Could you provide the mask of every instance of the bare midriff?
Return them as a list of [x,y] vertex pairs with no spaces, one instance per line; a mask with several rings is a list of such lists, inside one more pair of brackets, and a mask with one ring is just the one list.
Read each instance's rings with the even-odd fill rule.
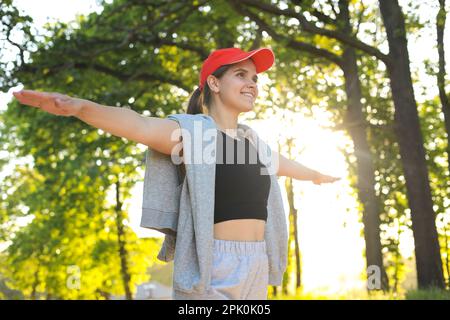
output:
[[214,238],[221,240],[244,241],[263,241],[264,239],[265,225],[266,221],[258,219],[234,219],[221,222],[214,224]]

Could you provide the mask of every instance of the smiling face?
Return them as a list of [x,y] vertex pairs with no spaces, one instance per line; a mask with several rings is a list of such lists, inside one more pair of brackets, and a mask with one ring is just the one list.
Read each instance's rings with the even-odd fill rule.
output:
[[255,100],[258,95],[257,77],[255,65],[250,58],[231,66],[220,79],[217,79],[213,76],[208,76],[212,78],[211,80],[219,80],[217,81],[211,81],[212,92],[216,92],[215,99],[220,99],[221,103],[220,104],[225,106],[238,112],[247,112],[252,110]]

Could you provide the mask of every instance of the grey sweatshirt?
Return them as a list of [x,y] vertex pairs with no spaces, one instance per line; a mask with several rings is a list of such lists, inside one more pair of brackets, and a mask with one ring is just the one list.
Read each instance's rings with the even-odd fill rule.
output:
[[[199,295],[208,294],[210,289],[213,248],[213,240],[214,210],[217,126],[213,118],[205,114],[171,114],[167,118],[178,122],[182,135],[183,159],[186,171],[185,177],[181,174],[179,157],[173,157],[149,148],[146,154],[146,166],[145,170],[141,227],[157,230],[165,234],[163,243],[157,257],[161,261],[174,261],[173,284],[174,295],[189,298],[190,294]],[[270,174],[271,184],[267,206],[268,214],[265,229],[265,237],[269,266],[269,285],[280,285],[286,268],[287,260],[288,229],[285,211],[275,169],[278,164],[268,145],[261,139],[255,131],[245,124],[238,123],[238,128],[256,147],[261,161],[268,169],[261,168],[261,174]]]

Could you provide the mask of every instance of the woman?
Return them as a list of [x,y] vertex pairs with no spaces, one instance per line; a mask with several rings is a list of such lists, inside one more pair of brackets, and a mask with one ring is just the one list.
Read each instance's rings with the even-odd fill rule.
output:
[[[238,117],[241,113],[252,111],[255,99],[258,95],[257,74],[269,69],[274,64],[274,55],[270,49],[264,48],[246,52],[236,48],[226,48],[213,51],[203,63],[200,75],[199,87],[193,92],[188,105],[187,114],[207,114],[213,119],[218,131],[219,143],[216,162],[214,217],[214,245],[213,268],[210,286],[214,289],[212,295],[201,297],[208,299],[267,299],[267,261],[265,231],[270,184],[269,176],[260,174],[260,169],[265,166],[260,160],[257,149],[253,142],[239,133]],[[74,116],[91,125],[117,136],[147,145],[154,150],[167,155],[184,155],[178,144],[183,139],[178,124],[173,120],[142,116],[130,109],[105,106],[86,100],[80,99],[57,93],[49,93],[24,90],[13,94],[21,103],[35,107],[56,115]],[[316,184],[333,182],[340,179],[316,172],[278,154],[279,158],[277,176],[286,176],[301,180],[310,180]],[[256,163],[249,163],[251,152],[255,155]],[[229,154],[237,155],[230,162]]]

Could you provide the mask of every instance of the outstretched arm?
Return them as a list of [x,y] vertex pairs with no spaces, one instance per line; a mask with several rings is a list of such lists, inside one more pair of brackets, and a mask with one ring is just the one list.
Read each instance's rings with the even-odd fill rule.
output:
[[304,180],[311,181],[315,184],[328,183],[336,181],[342,178],[334,177],[326,175],[305,166],[296,161],[287,158],[275,151],[272,151],[276,154],[274,155],[279,157],[279,164],[277,174],[279,176],[284,176],[299,180]]
[[54,92],[42,92],[31,90],[22,90],[12,94],[23,104],[38,108],[51,114],[63,116],[73,116],[90,125],[120,137],[124,137],[130,140],[143,143],[144,135],[142,128],[146,126],[143,117],[131,109],[106,106],[84,99],[77,98]]
[[144,144],[158,151],[169,155],[173,153],[178,154],[179,150],[176,148],[180,140],[179,124],[172,120],[153,117],[145,117],[130,109],[118,107],[106,106],[84,99],[77,98],[54,92],[42,92],[31,90],[22,90],[12,94],[20,103],[34,107],[55,115],[66,116],[73,116],[92,126],[103,130],[116,136],[125,138],[132,141]]

